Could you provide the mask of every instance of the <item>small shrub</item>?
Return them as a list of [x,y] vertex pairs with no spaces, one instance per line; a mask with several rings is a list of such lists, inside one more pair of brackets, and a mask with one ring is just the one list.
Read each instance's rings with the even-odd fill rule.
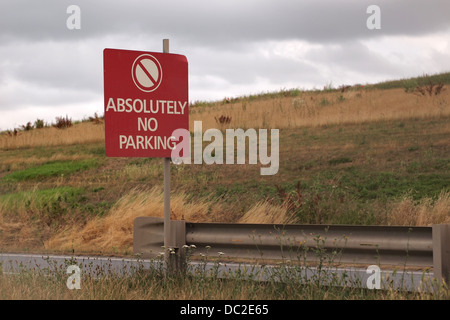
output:
[[24,131],[29,131],[33,129],[34,128],[32,124],[30,123],[32,122],[29,122],[25,125],[20,126],[20,128]]
[[38,129],[44,128],[45,125],[44,120],[38,119],[37,119],[34,124],[34,126],[37,130]]
[[96,114],[95,112],[94,117],[89,117],[89,121],[94,123],[95,124],[101,124],[102,122],[101,118],[102,120],[102,118],[97,115],[97,112]]
[[350,85],[343,85],[339,87],[340,92],[343,93],[349,90],[351,87]]
[[426,96],[428,93],[428,96],[438,95],[443,91],[445,90],[444,85],[441,81],[438,85],[436,85],[430,80],[428,85],[420,86],[416,86],[414,93],[422,95],[422,96]]
[[56,122],[53,126],[59,129],[62,129],[71,127],[73,124],[71,118],[70,120],[66,114],[66,117],[56,117]]
[[435,95],[437,95],[441,93],[441,91],[443,91],[444,84],[442,83],[441,83],[435,87]]

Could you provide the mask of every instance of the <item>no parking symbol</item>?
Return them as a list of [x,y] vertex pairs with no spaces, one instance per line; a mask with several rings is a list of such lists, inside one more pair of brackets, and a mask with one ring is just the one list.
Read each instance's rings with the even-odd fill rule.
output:
[[158,88],[161,83],[163,74],[161,66],[159,62],[156,58],[149,54],[143,54],[136,59],[133,64],[132,69],[132,77],[135,84],[141,91],[148,92],[152,92]]

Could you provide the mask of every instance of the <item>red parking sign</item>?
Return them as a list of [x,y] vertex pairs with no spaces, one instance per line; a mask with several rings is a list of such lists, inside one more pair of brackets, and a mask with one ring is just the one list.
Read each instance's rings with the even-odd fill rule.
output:
[[178,141],[171,135],[175,129],[189,129],[188,74],[188,63],[185,56],[176,54],[110,49],[104,49],[104,100],[105,122],[105,141],[106,155],[110,157],[171,157],[171,153]]

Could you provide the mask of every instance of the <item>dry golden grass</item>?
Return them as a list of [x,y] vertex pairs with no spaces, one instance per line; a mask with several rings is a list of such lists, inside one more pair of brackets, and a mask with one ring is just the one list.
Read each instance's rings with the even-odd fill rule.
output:
[[[45,249],[68,250],[75,248],[82,251],[90,251],[94,250],[99,251],[110,250],[114,248],[120,251],[128,251],[132,250],[133,240],[133,227],[134,219],[143,216],[163,217],[164,205],[163,193],[160,188],[153,188],[150,190],[133,190],[121,198],[110,211],[106,217],[97,217],[92,219],[82,226],[78,225],[72,226],[50,238],[45,244]],[[216,205],[210,210],[211,203],[206,200],[193,203],[188,203],[186,195],[182,194],[174,194],[171,199],[172,220],[183,219],[194,222],[210,220],[221,216],[220,206]]]
[[37,226],[30,223],[31,222],[29,218],[21,220],[17,219],[11,219],[5,218],[0,215],[0,235],[1,243],[3,248],[8,248],[12,250],[28,248],[41,245],[40,240],[40,234],[42,233]]
[[388,217],[389,225],[423,226],[430,226],[433,224],[450,224],[450,192],[442,191],[437,200],[435,201],[429,198],[425,198],[416,204],[410,196],[406,196],[398,202],[394,204]]
[[[437,96],[419,96],[406,92],[402,89],[391,89],[389,90],[363,90],[346,92],[342,93],[338,92],[302,93],[299,97],[271,98],[252,102],[244,100],[230,104],[218,105],[210,107],[201,107],[191,110],[190,122],[190,129],[193,130],[193,121],[202,121],[202,129],[215,128],[279,128],[277,129],[317,126],[335,124],[358,123],[374,121],[446,116],[450,115],[450,89]],[[218,124],[216,119],[223,115],[232,119],[229,124]]]
[[[163,191],[156,187],[148,191],[144,190],[133,190],[121,198],[105,217],[97,217],[90,220],[84,225],[75,225],[52,236],[45,244],[45,249],[54,250],[69,251],[75,248],[79,251],[108,251],[115,250],[119,252],[131,252],[133,244],[133,224],[135,218],[144,216],[163,217],[164,207]],[[190,222],[227,222],[225,206],[219,202],[206,199],[194,202],[189,202],[186,194],[178,193],[171,196],[171,219],[176,220],[183,219]],[[266,202],[261,202],[256,204],[245,213],[237,222],[242,223],[287,223],[289,219],[286,209],[282,206],[276,206]]]
[[0,149],[12,149],[28,147],[45,146],[68,145],[99,142],[104,141],[104,124],[94,124],[90,122],[84,122],[65,129],[59,129],[52,127],[50,127],[34,130],[19,132],[17,136],[0,135]]
[[[297,97],[269,98],[251,101],[243,99],[231,104],[218,104],[207,107],[196,107],[190,109],[190,130],[193,131],[193,121],[202,121],[202,129],[217,128],[221,129],[230,128],[263,128],[268,129],[275,128],[279,129],[318,126],[334,124],[359,123],[384,120],[394,120],[412,118],[430,118],[450,115],[450,90],[446,90],[435,96],[420,96],[405,92],[404,89],[374,90],[362,90],[343,92],[319,92],[313,93],[303,92]],[[22,132],[16,136],[0,135],[0,149],[10,149],[37,146],[69,145],[104,141],[104,124],[95,124],[91,122],[84,122],[65,129],[47,128]],[[221,124],[216,120],[222,116],[232,117],[230,123]]]
[[257,203],[248,210],[238,221],[238,223],[258,223],[265,224],[263,223],[285,224],[290,222],[291,218],[286,207],[281,205],[274,205],[266,201]]

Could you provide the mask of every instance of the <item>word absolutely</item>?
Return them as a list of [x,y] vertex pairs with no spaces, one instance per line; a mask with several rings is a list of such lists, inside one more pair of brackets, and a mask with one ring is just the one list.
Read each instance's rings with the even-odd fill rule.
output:
[[71,265],[67,267],[66,273],[72,275],[67,278],[66,285],[69,290],[77,289],[77,290],[81,289],[81,272],[80,268],[76,265]]
[[[270,152],[270,157],[268,154],[267,129],[259,129],[257,134],[255,129],[226,129],[225,146],[225,164],[235,164],[235,140],[236,142],[236,164],[246,164],[246,140],[249,140],[248,155],[249,159],[248,164],[257,164],[257,159],[263,165],[269,165],[269,167],[263,167],[259,170],[261,175],[275,175],[279,169],[279,129],[271,129]],[[203,160],[207,164],[224,164],[224,140],[222,131],[217,129],[209,129],[202,133],[202,121],[194,121],[194,164],[202,164]],[[177,129],[172,133],[172,137],[178,142],[171,153],[172,162],[176,164],[191,164],[191,137],[189,131],[185,129]],[[213,141],[202,150],[204,141]]]
[[75,5],[71,5],[67,7],[66,13],[71,15],[67,18],[66,23],[66,27],[70,30],[80,30],[81,28],[81,10],[79,6]]
[[126,98],[128,99],[119,98],[115,99],[109,98],[106,109],[106,113],[111,110],[115,112],[136,113],[141,113],[154,114],[158,113],[165,114],[173,114],[177,115],[185,113],[185,109],[187,105],[187,101],[154,100],[136,99]]

